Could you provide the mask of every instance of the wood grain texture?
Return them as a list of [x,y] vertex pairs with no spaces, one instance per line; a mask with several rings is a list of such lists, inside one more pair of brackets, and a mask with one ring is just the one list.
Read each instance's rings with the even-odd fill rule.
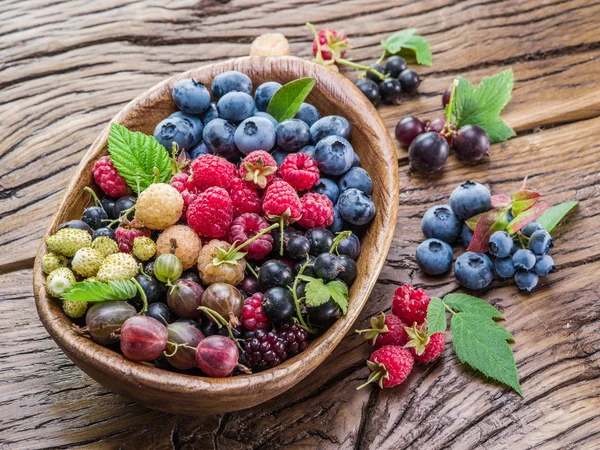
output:
[[[543,2],[487,0],[410,2],[406,1],[249,1],[105,1],[3,0],[0,9],[0,262],[0,297],[0,367],[0,417],[0,447],[28,449],[66,447],[100,448],[233,449],[317,448],[321,449],[492,448],[594,449],[600,447],[599,355],[598,276],[600,253],[597,224],[600,207],[598,145],[595,131],[599,126],[599,45],[598,2],[553,0]],[[287,393],[259,407],[232,414],[194,418],[152,412],[110,393],[78,370],[54,344],[35,317],[30,270],[12,270],[31,267],[38,242],[67,183],[85,151],[110,118],[140,92],[172,74],[213,61],[246,54],[250,40],[267,29],[284,32],[291,40],[292,55],[309,56],[309,38],[304,21],[345,29],[352,37],[354,59],[370,63],[379,55],[378,42],[399,28],[415,27],[430,40],[434,51],[434,67],[416,69],[425,76],[420,95],[398,106],[378,109],[391,132],[398,119],[409,114],[430,118],[441,115],[440,94],[457,74],[474,81],[511,66],[515,72],[515,92],[503,116],[521,137],[493,147],[491,160],[474,166],[463,165],[451,157],[441,177],[425,177],[409,172],[405,149],[397,147],[401,185],[398,227],[384,269],[356,326],[363,328],[370,316],[387,309],[396,284],[409,281],[440,296],[459,289],[452,277],[434,278],[421,276],[412,256],[421,239],[420,216],[429,206],[446,201],[453,187],[468,178],[487,183],[494,192],[510,192],[518,188],[523,175],[529,174],[531,187],[546,193],[551,204],[576,198],[582,201],[576,213],[559,229],[553,255],[559,267],[532,296],[520,295],[510,282],[496,282],[481,295],[507,313],[507,328],[517,336],[515,351],[525,395],[524,399],[479,379],[458,365],[449,343],[441,362],[416,370],[402,388],[386,391],[353,389],[367,377],[364,361],[370,352],[357,336],[349,334],[318,370]]]

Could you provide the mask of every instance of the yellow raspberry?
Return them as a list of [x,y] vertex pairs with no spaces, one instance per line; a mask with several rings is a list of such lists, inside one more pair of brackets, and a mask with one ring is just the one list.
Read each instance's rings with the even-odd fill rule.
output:
[[213,239],[201,249],[198,259],[198,268],[202,281],[207,284],[220,283],[227,283],[235,286],[241,282],[244,278],[244,273],[246,266],[245,258],[237,259],[234,264],[226,263],[214,265],[214,261],[219,253],[219,249],[226,252],[231,248],[231,244],[224,241]]
[[67,263],[67,258],[61,255],[54,253],[50,252],[45,254],[42,258],[40,263],[42,270],[45,274],[49,274],[56,269],[62,267],[66,267]]
[[280,33],[269,33],[258,36],[252,43],[250,49],[250,56],[281,56],[290,55],[290,49],[288,41],[284,35]]
[[129,279],[137,275],[139,269],[138,264],[134,257],[130,254],[124,253],[116,253],[106,257],[99,269],[96,275],[98,281],[105,282],[112,280],[124,280]]
[[100,252],[89,247],[85,248],[82,248],[77,251],[71,262],[72,269],[79,275],[83,277],[95,276],[104,260],[104,258]]
[[46,238],[46,247],[52,252],[68,257],[73,257],[79,248],[89,247],[91,244],[91,236],[87,231],[73,228],[63,228],[53,235]]
[[180,219],[184,205],[183,199],[180,193],[173,187],[168,184],[162,183],[157,183],[151,185],[145,190],[139,194],[136,204],[136,211],[135,216],[145,227],[155,230],[163,230],[173,225]]
[[202,244],[200,239],[196,233],[189,227],[184,225],[175,225],[168,228],[160,234],[156,242],[157,251],[157,255],[170,253],[174,244],[175,247],[174,255],[178,257],[181,261],[184,269],[188,269],[192,267],[196,264]]
[[144,236],[139,236],[134,238],[133,247],[132,251],[135,257],[136,257],[142,261],[147,261],[155,255],[156,251],[156,245],[152,239],[148,237]]
[[92,241],[91,247],[99,252],[105,257],[111,254],[118,253],[119,251],[118,243],[114,240],[107,236],[100,236]]
[[49,294],[54,297],[60,297],[64,292],[67,288],[76,283],[76,279],[75,276],[71,270],[65,267],[60,267],[51,272],[47,277],[46,282],[46,289]]
[[64,300],[62,306],[63,310],[68,317],[73,318],[80,318],[84,316],[87,310],[88,303],[83,301],[69,300]]

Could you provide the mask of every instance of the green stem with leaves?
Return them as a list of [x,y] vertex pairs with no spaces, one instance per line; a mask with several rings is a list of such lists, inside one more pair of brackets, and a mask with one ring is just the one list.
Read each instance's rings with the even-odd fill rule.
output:
[[304,328],[308,333],[314,334],[317,332],[309,326],[304,319],[301,312],[301,307],[300,300],[297,295],[297,290],[298,284],[300,280],[300,277],[303,273],[305,269],[309,264],[308,260],[300,269],[294,281],[293,286],[291,290],[295,305],[296,313],[298,319],[302,328]]

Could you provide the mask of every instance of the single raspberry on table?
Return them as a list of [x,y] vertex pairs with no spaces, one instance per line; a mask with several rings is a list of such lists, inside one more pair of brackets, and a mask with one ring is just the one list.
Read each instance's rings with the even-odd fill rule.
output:
[[264,314],[262,310],[262,303],[263,293],[257,292],[250,297],[246,298],[242,310],[241,322],[244,328],[250,331],[263,330],[270,328],[270,322]]
[[232,180],[236,177],[237,169],[235,165],[223,158],[212,154],[205,154],[192,161],[192,168],[193,172],[191,176],[191,182],[200,193],[211,187],[217,187],[226,189],[230,187]]
[[[238,245],[243,243],[257,234],[269,227],[268,221],[257,214],[251,213],[246,213],[234,219],[229,230],[228,239],[230,243]],[[243,248],[243,252],[247,252],[246,258],[259,260],[265,258],[271,252],[273,243],[273,238],[268,232],[255,240]]]
[[322,29],[317,34],[313,42],[312,50],[313,52],[313,56],[318,58],[319,46],[320,46],[322,59],[326,61],[334,59],[343,58],[345,55],[347,49],[349,48],[348,39],[345,33],[330,29]]
[[403,347],[408,348],[416,360],[423,363],[428,363],[437,359],[443,352],[445,344],[445,334],[441,331],[428,336],[427,323],[426,321],[421,325],[414,324],[413,327],[406,327],[405,330],[409,338],[408,342]]
[[278,167],[276,162],[272,155],[265,151],[260,150],[249,153],[243,160],[240,165],[239,171],[239,175],[241,179],[254,185],[258,188],[264,189],[274,177]]
[[172,177],[170,184],[180,193],[182,197],[184,202],[184,206],[182,212],[182,216],[185,217],[187,211],[187,207],[196,199],[197,195],[197,191],[194,185],[190,179],[190,175],[184,172],[179,172]]
[[323,194],[313,193],[310,192],[303,195],[300,199],[302,207],[302,215],[298,222],[299,225],[307,229],[315,228],[328,227],[333,223],[334,217],[334,211],[333,204],[327,196]]
[[371,372],[367,382],[357,388],[360,389],[370,383],[375,382],[382,388],[390,388],[400,384],[407,378],[414,365],[414,359],[412,354],[404,347],[388,345],[374,351],[367,363],[367,365]]
[[254,213],[259,214],[261,211],[262,204],[258,193],[256,189],[252,187],[246,182],[238,178],[234,178],[228,190],[232,201],[234,217],[237,217],[245,213]]
[[184,204],[182,196],[175,188],[168,184],[164,183],[156,183],[151,185],[139,194],[135,209],[135,218],[141,222],[146,227],[153,230],[163,230],[175,224],[181,217]]
[[280,173],[284,181],[288,182],[293,187],[298,191],[308,190],[318,182],[320,173],[317,162],[306,153],[302,152],[289,154],[282,163],[280,169]]
[[421,324],[426,318],[430,298],[422,288],[415,289],[409,284],[404,284],[395,290],[394,297],[392,303],[392,313],[404,321],[409,327],[416,323]]
[[274,332],[268,332],[259,329],[255,331],[254,337],[244,344],[247,362],[253,369],[258,370],[274,367],[284,361],[287,357],[286,345],[282,339],[277,336]]
[[285,323],[279,328],[278,335],[284,342],[288,356],[294,355],[303,352],[308,346],[308,332],[297,324]]
[[213,238],[220,238],[226,236],[233,219],[233,208],[231,199],[228,193],[225,189],[218,187],[211,187],[199,194],[195,201],[188,207],[187,214],[187,218],[188,224],[195,232],[201,236]]
[[368,341],[372,345],[374,349],[378,349],[384,346],[389,345],[403,346],[408,342],[409,338],[407,331],[405,329],[406,324],[399,318],[393,315],[387,315],[382,312],[379,316],[371,318],[370,323],[371,329],[356,330],[357,333],[364,334],[364,339]]
[[104,156],[99,158],[94,165],[93,172],[94,179],[96,183],[102,190],[106,194],[111,197],[119,197],[126,196],[131,194],[131,190],[124,179],[118,173],[112,162],[108,156]]
[[131,253],[133,248],[133,242],[135,238],[139,236],[151,237],[151,231],[143,228],[134,228],[118,227],[115,233],[115,238],[118,244],[120,251],[124,253]]
[[284,56],[290,54],[289,42],[283,34],[279,33],[267,33],[259,36],[252,42],[250,50],[250,56]]

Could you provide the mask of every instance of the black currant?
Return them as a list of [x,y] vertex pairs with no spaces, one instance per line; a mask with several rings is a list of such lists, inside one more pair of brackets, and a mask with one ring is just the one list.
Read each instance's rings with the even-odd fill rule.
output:
[[442,106],[445,107],[449,104],[451,95],[452,86],[451,86],[445,89],[442,96]]
[[403,90],[411,94],[416,92],[421,82],[421,78],[419,76],[415,71],[410,69],[405,69],[407,70],[402,71],[398,77],[399,82],[401,83]]
[[311,245],[309,240],[304,236],[294,236],[287,241],[286,249],[288,256],[295,260],[299,260],[305,258],[309,251]]
[[334,238],[333,234],[328,230],[324,228],[313,228],[308,230],[305,236],[310,242],[310,249],[309,253],[312,255],[317,256],[323,253],[328,252],[333,244]]
[[202,284],[202,282],[199,276],[197,271],[190,269],[191,270],[184,271],[180,278],[181,279],[192,281],[198,284]]
[[308,265],[304,268],[303,275],[313,277],[317,276],[314,271],[314,263],[316,259],[313,255],[309,255],[308,258],[309,259],[305,258],[299,261],[294,264],[293,271],[294,275],[298,275],[301,269],[308,261]]
[[157,320],[166,326],[171,323],[175,321],[176,318],[174,314],[171,312],[166,304],[161,302],[157,302],[149,304],[148,309],[146,315],[153,318]]
[[[136,198],[132,196],[125,196],[118,199],[115,204],[115,209],[117,213],[117,217],[121,216],[125,211],[132,208],[136,203]],[[127,220],[133,220],[135,213],[136,212],[132,211],[127,214]]]
[[345,255],[343,255],[338,258],[338,263],[341,268],[337,277],[348,285],[351,286],[356,278],[357,277],[358,269],[356,262],[352,259]]
[[[382,81],[380,77],[373,73],[369,71],[366,71],[365,75],[367,79],[371,80],[377,83],[379,83]],[[382,74],[385,74],[385,70],[384,66],[378,63],[376,63],[369,66],[372,70],[373,69]]]
[[85,208],[82,214],[82,220],[89,225],[92,229],[96,229],[104,226],[108,220],[108,216],[104,209],[100,207],[96,206],[91,206],[86,208]]
[[478,161],[488,154],[490,142],[489,138],[484,129],[476,125],[466,125],[458,130],[453,140],[453,147],[458,157],[466,161],[473,162]]
[[380,93],[382,101],[387,104],[398,104],[400,103],[402,88],[401,84],[398,79],[392,78],[386,78],[380,85]]
[[116,208],[116,200],[112,198],[108,197],[105,197],[101,199],[102,208],[103,207],[107,214],[109,219],[114,220],[118,218],[118,212]]
[[262,301],[262,309],[264,314],[273,324],[278,325],[289,321],[294,314],[295,310],[295,306],[294,299],[291,292],[287,288],[281,287],[275,287],[265,291]]
[[356,260],[360,254],[360,241],[356,234],[353,233],[347,238],[342,239],[338,244],[336,250],[339,255],[345,255],[354,260]]
[[251,275],[247,275],[242,281],[239,286],[239,288],[249,295],[252,295],[260,290],[260,283],[257,278]]
[[380,98],[380,93],[378,84],[372,80],[365,78],[359,80],[355,83],[358,88],[373,105],[378,105]]
[[115,240],[115,232],[112,228],[106,227],[101,227],[94,230],[92,235],[92,239],[94,240],[98,237],[103,236],[108,237],[114,240]]
[[261,287],[265,290],[275,287],[283,287],[288,285],[292,279],[292,271],[286,263],[278,260],[271,260],[262,264],[258,273],[258,279]]
[[326,302],[318,306],[307,306],[306,309],[307,315],[311,324],[322,326],[329,326],[342,316],[342,312],[338,305],[331,299]]
[[[135,280],[139,283],[146,296],[148,303],[163,302],[163,304],[166,300],[167,291],[165,286],[153,278],[142,274],[138,274],[140,275],[135,276]],[[139,291],[134,298],[138,303],[142,301]]]
[[91,227],[86,223],[81,220],[72,220],[70,221],[61,223],[58,227],[58,230],[65,228],[71,228],[84,230],[89,232],[90,235],[93,235],[93,231]]
[[402,57],[395,55],[390,56],[386,62],[385,69],[390,76],[397,79],[401,72],[403,72],[407,67],[406,61]]
[[317,277],[322,279],[325,281],[330,281],[336,278],[340,271],[341,267],[338,263],[338,257],[331,253],[323,253],[317,257],[314,264],[314,270]]

